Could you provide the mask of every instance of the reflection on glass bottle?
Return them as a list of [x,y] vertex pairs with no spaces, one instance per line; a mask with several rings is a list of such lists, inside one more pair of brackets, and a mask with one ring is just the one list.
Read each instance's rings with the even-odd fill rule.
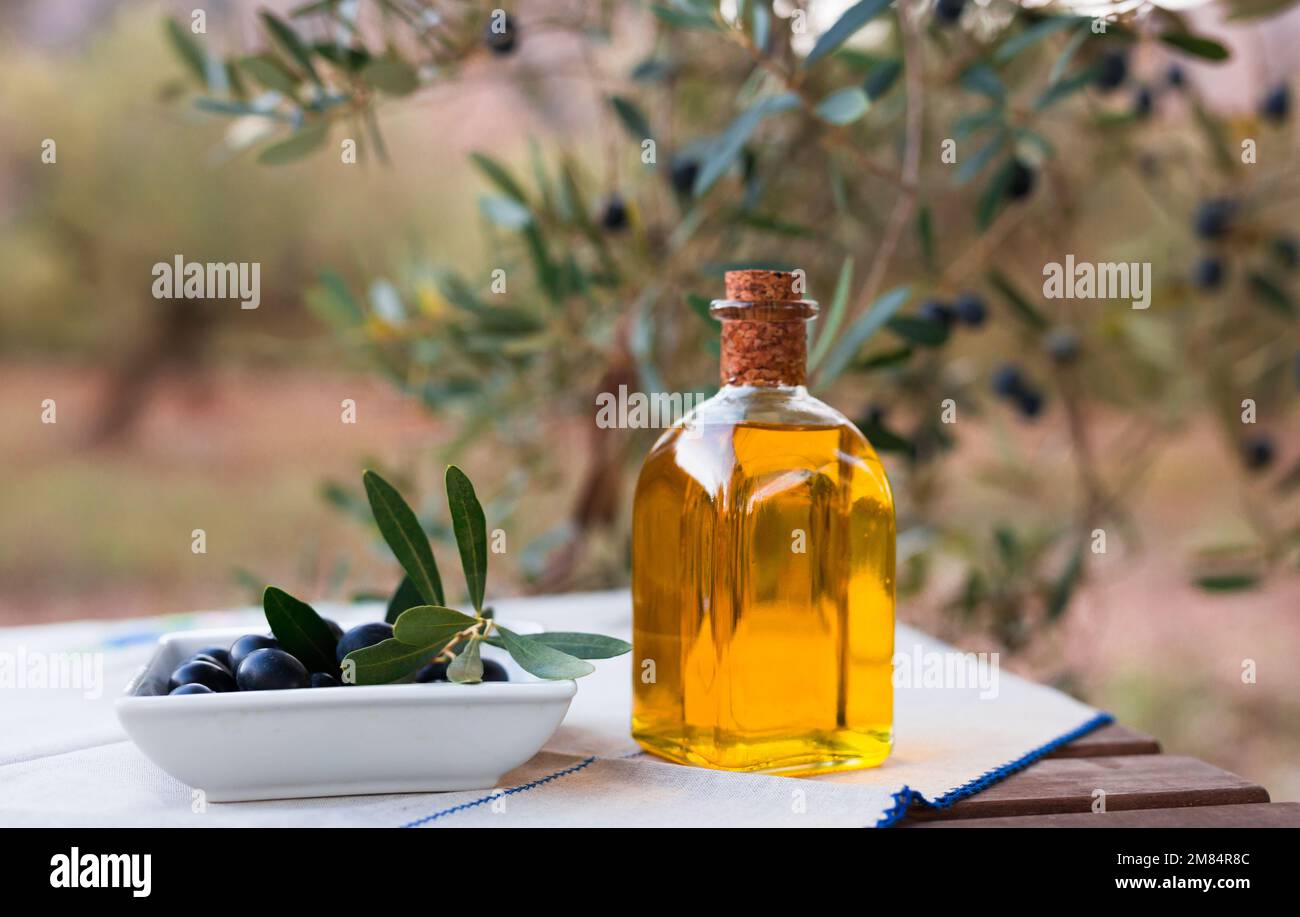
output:
[[712,314],[722,322],[722,389],[662,436],[645,461],[636,490],[633,528],[634,678],[633,736],[648,751],[679,762],[732,770],[796,773],[874,766],[888,755],[892,740],[892,661],[894,624],[895,524],[892,495],[882,465],[868,441],[845,417],[810,395],[805,388],[806,322],[818,308],[794,294],[794,274],[766,271],[736,271],[727,274],[727,300],[713,302]]

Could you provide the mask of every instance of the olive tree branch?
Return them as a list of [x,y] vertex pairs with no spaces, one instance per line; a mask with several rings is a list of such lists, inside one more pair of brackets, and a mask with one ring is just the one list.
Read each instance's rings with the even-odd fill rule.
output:
[[[755,63],[774,77],[790,92],[795,94],[803,111],[824,127],[821,137],[822,145],[842,149],[849,153],[864,170],[904,190],[908,190],[909,182],[891,170],[877,163],[858,147],[843,126],[827,124],[815,114],[816,103],[807,93],[800,80],[781,67],[753,43],[751,37],[742,30],[727,27],[727,32],[749,55]],[[915,183],[914,177],[910,185]]]

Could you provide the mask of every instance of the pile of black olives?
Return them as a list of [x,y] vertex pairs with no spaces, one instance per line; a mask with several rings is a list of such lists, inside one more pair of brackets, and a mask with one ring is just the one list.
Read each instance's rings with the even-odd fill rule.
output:
[[[192,655],[171,673],[167,693],[176,695],[306,688],[338,687],[344,684],[337,669],[329,672],[310,672],[296,657],[285,651],[274,637],[250,633],[237,639],[229,648],[207,647]],[[340,665],[348,653],[376,644],[393,636],[392,625],[381,622],[363,624],[344,632],[334,621],[325,620],[338,639],[336,657]],[[431,663],[421,670],[416,680],[422,682],[446,681],[446,663]],[[483,681],[508,681],[504,667],[492,660],[483,660]]]

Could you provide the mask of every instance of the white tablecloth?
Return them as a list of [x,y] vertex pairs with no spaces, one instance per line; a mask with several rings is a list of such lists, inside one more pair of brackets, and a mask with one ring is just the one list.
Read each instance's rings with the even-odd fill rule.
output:
[[[160,633],[193,627],[265,626],[259,608],[124,621],[86,622],[0,630],[0,825],[164,825],[427,826],[502,825],[663,826],[696,825],[877,826],[895,821],[907,804],[949,803],[1027,764],[1051,748],[1110,720],[1107,716],[1056,691],[1000,671],[994,684],[958,686],[934,679],[934,665],[955,660],[951,647],[900,624],[895,651],[913,672],[896,687],[894,752],[883,766],[870,770],[805,778],[736,774],[674,765],[641,753],[628,736],[631,682],[629,657],[597,662],[597,672],[583,679],[566,721],[540,754],[505,778],[498,790],[217,804],[194,812],[190,789],[155,767],[124,737],[112,705],[130,676],[146,661]],[[627,636],[631,603],[625,591],[497,601],[500,618],[536,621],[553,630],[589,630]],[[28,653],[91,652],[102,664],[102,690],[25,685],[17,668]],[[346,626],[383,616],[376,607],[320,605],[320,610]]]

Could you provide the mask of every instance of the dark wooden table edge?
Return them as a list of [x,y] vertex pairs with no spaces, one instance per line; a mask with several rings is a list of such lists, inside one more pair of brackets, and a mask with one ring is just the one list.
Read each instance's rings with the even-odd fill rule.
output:
[[1272,802],[1265,788],[1193,757],[1164,755],[1157,739],[1111,722],[1049,752],[1032,764],[943,809],[913,802],[895,827],[1089,827],[1300,827],[1300,802]]

